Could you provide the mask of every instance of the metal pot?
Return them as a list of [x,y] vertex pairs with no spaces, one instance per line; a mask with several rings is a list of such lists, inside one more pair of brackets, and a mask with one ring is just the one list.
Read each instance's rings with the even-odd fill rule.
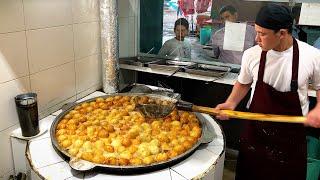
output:
[[[61,119],[78,105],[82,103],[87,102],[95,101],[97,97],[96,98],[92,98],[82,102],[78,103],[69,104],[67,107],[63,108],[63,112],[57,116],[52,124],[50,129],[50,133],[52,144],[57,153],[63,158],[69,162],[69,164],[73,169],[81,171],[93,170],[117,174],[133,174],[144,173],[161,169],[169,167],[185,159],[191,155],[201,144],[205,144],[210,142],[214,139],[215,135],[213,128],[203,115],[199,113],[195,113],[197,117],[200,122],[202,130],[202,134],[197,143],[193,144],[195,145],[187,151],[181,154],[176,157],[163,162],[155,163],[149,165],[133,166],[120,166],[100,164],[96,164],[88,161],[82,160],[73,159],[67,152],[59,147],[56,137],[56,128]],[[99,97],[106,98],[112,96],[146,96],[160,98],[164,100],[176,102],[177,100],[173,98],[168,97],[159,95],[139,93],[117,93],[111,95],[101,96]]]

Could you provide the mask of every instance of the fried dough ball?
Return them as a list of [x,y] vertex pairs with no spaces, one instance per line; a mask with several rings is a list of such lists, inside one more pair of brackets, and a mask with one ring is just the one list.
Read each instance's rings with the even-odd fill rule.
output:
[[73,143],[69,140],[67,139],[63,141],[62,142],[61,144],[63,148],[67,148],[68,147]]
[[68,153],[72,156],[76,156],[79,151],[80,150],[76,148],[72,148],[68,150]]
[[132,153],[128,151],[123,151],[125,152],[120,153],[119,157],[120,155],[120,158],[128,159],[131,159],[132,157]]
[[108,131],[104,129],[100,129],[102,130],[99,130],[98,136],[101,138],[105,138],[108,137]]
[[124,138],[121,143],[122,145],[126,147],[130,146],[132,142],[131,141],[130,139],[126,138]]
[[68,136],[66,135],[59,135],[57,138],[58,142],[61,142],[68,138]]
[[82,153],[81,158],[88,161],[92,161],[93,157],[94,157],[92,152],[86,151]]
[[190,149],[192,147],[193,143],[187,140],[183,142],[182,145],[185,149]]
[[139,158],[134,158],[130,159],[130,164],[135,165],[141,165],[143,163],[141,159]]
[[154,156],[156,157],[154,158],[156,162],[157,160],[157,162],[166,161],[168,159],[168,155],[165,153],[160,153]]
[[120,166],[125,166],[129,164],[129,160],[124,158],[119,158],[118,162]]
[[106,163],[112,165],[117,165],[117,163],[118,163],[116,158],[114,157],[108,157],[110,158],[106,158]]
[[152,164],[154,161],[154,157],[152,156],[146,156],[148,157],[144,157],[142,161],[144,162],[142,163],[149,165],[147,164]]
[[104,143],[102,140],[99,140],[95,142],[95,148],[98,149],[104,149],[105,144]]
[[190,136],[196,138],[196,137],[200,137],[201,131],[202,130],[198,127],[193,127],[190,133]]
[[95,155],[92,159],[92,160],[94,163],[103,164],[105,160],[105,158],[101,155]]
[[183,153],[185,150],[185,148],[181,145],[177,145],[173,147],[174,152],[175,151],[179,154]]
[[176,151],[172,150],[168,152],[168,156],[171,158],[173,158],[179,155],[178,154]]
[[83,140],[79,139],[77,139],[73,144],[75,147],[80,148],[83,144],[84,143]]

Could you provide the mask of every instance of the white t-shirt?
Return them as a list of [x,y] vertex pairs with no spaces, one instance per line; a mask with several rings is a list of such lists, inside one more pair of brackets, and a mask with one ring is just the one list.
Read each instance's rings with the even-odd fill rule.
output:
[[158,54],[160,55],[174,57],[187,58],[191,58],[191,45],[185,38],[184,41],[180,41],[175,38],[172,38],[164,43]]
[[[309,108],[308,93],[308,89],[309,79],[312,83],[312,84],[316,90],[320,90],[320,51],[317,49],[301,41],[297,40],[299,49],[299,59],[298,82],[298,92],[303,115],[307,115]],[[285,51],[281,52],[270,50],[267,52],[265,70],[263,80],[266,83],[270,85],[279,91],[284,92],[290,91],[290,87],[292,72],[292,66],[293,46]],[[249,108],[253,95],[258,77],[258,73],[261,53],[262,51],[260,47],[257,45],[245,51],[243,55],[240,73],[238,77],[238,81],[242,84],[247,84],[252,83],[252,87],[253,87],[250,99],[248,103]]]

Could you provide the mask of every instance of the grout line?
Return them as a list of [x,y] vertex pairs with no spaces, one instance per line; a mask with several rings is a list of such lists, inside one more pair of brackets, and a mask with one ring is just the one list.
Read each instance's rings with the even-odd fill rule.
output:
[[15,162],[14,158],[13,149],[11,135],[9,138],[11,150],[11,157],[13,164],[13,175],[16,176]]
[[[172,168],[170,167],[168,168],[181,176],[186,179],[189,179],[187,178]],[[171,173],[171,172],[170,171],[170,173]]]
[[[48,26],[37,28],[32,28],[28,29],[25,27],[24,29],[18,30],[8,31],[4,32],[0,32],[0,35],[14,33],[25,31],[29,31],[42,30],[52,28],[67,26],[77,25],[81,24],[96,23],[100,23],[100,20],[96,20],[94,21],[86,21],[77,23],[73,23],[69,24],[71,23],[60,25]],[[25,20],[25,17],[24,18]]]
[[[73,43],[72,41],[73,45],[73,57],[74,73],[74,81],[75,97],[77,101],[77,76],[76,61],[75,46],[75,38],[74,25],[72,25],[72,29]],[[74,15],[73,7],[73,5],[71,9],[72,13],[72,18],[74,18],[73,13]]]
[[101,52],[97,52],[84,56],[76,58],[75,57],[75,61],[80,61],[84,59],[85,58],[87,58],[91,56],[102,54]]
[[94,20],[96,21],[87,21],[75,23],[74,22],[70,23],[57,25],[49,26],[45,26],[37,28],[32,28],[28,29],[26,28],[27,31],[41,30],[51,28],[61,27],[66,26],[84,24],[95,23],[99,22],[97,23],[101,22],[98,20]]
[[24,4],[25,4],[24,2],[25,0],[20,1],[22,2],[23,13],[24,21],[24,27],[25,31],[24,29],[25,39],[25,44],[27,56],[28,73],[28,77],[29,81],[28,86],[29,84],[28,91],[32,91],[32,86],[31,81],[30,70],[31,72],[30,67],[30,59],[29,55],[28,42],[26,27],[27,26],[26,23],[25,9]]
[[24,29],[20,29],[22,30],[18,30],[6,32],[0,32],[0,35],[11,34],[20,32],[27,31]]
[[23,75],[25,76],[20,76],[13,79],[1,82],[0,81],[0,85],[3,84],[8,83],[12,81],[15,81],[22,78],[28,77],[30,75]]
[[[0,130],[0,134],[1,133],[17,125],[20,125],[18,124],[20,123],[15,123],[17,124],[11,125],[8,127],[4,129]],[[20,127],[21,126],[19,126],[19,127]]]
[[73,62],[73,60],[69,60],[71,61],[65,62],[63,63],[55,66],[46,68],[36,72],[32,73],[30,73],[30,76],[44,71],[55,68],[60,67],[69,63]]
[[[67,162],[63,160],[52,164],[47,165],[36,168],[38,171],[43,168],[54,165],[58,164],[62,162]],[[59,157],[60,157],[60,156],[59,155]]]

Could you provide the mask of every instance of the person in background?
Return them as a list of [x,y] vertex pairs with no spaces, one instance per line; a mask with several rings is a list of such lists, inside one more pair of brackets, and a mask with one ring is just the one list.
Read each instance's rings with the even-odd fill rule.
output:
[[[253,27],[247,24],[246,28],[245,41],[244,46],[244,50],[242,51],[238,51],[224,50],[223,48],[224,38],[225,28],[223,28],[217,31],[213,34],[211,38],[211,42],[213,50],[212,54],[209,55],[215,57],[213,58],[218,58],[221,62],[237,64],[241,64],[241,60],[243,53],[243,51],[255,45],[255,35],[256,35]],[[226,5],[221,8],[219,12],[220,18],[221,18],[223,22],[228,21],[233,23],[237,22],[238,16],[237,10],[232,6],[230,5]]]
[[[231,93],[225,102],[216,106],[217,109],[225,109],[234,110],[239,103],[246,95],[253,86],[251,96],[248,104],[249,112],[271,114],[279,114],[297,116],[306,116],[306,124],[268,122],[258,121],[245,121],[244,128],[240,138],[240,145],[236,173],[236,179],[253,180],[276,180],[293,179],[302,180],[306,179],[307,151],[305,125],[317,128],[320,128],[320,51],[309,45],[292,37],[292,29],[293,19],[290,11],[287,7],[276,4],[270,4],[261,8],[258,13],[255,22],[256,37],[257,45],[245,51],[242,58],[241,71]],[[309,112],[308,88],[309,80],[312,80],[312,84],[316,91],[317,97],[317,103],[314,109]],[[218,118],[222,120],[229,119],[225,114],[219,114]]]
[[188,21],[184,18],[179,18],[179,19],[175,21],[174,29],[175,37],[165,42],[159,52],[158,55],[164,56],[168,56],[172,58],[191,58],[191,44],[184,38],[188,35],[189,31],[189,25]]

